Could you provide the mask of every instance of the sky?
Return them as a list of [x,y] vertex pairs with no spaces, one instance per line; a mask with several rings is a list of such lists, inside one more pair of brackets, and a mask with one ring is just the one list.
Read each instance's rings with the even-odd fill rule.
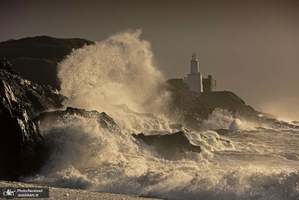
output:
[[240,96],[249,104],[262,111],[271,113],[283,119],[299,120],[299,0],[291,0],[173,0],[109,0],[105,1],[79,0],[58,0],[44,1],[22,0],[0,0],[0,41],[38,35],[46,35],[65,38],[74,37],[84,38],[96,41],[101,41],[113,34],[131,29],[143,29],[142,38],[151,43],[157,65],[167,78],[183,77],[189,70],[189,64],[192,52],[196,52],[199,56],[201,70],[205,75],[212,74],[217,81],[218,90],[231,90]]

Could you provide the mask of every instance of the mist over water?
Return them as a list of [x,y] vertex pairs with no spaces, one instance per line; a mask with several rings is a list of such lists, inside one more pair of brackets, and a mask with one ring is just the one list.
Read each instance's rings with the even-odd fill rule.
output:
[[[229,112],[217,108],[202,125],[203,130],[199,132],[191,131],[186,133],[191,144],[198,145],[202,148],[202,153],[188,152],[182,157],[175,159],[168,159],[161,156],[150,146],[141,143],[134,139],[130,134],[142,132],[149,135],[154,131],[166,134],[176,131],[170,128],[170,121],[160,111],[165,108],[169,97],[162,87],[165,80],[161,74],[154,65],[152,51],[148,42],[140,39],[141,31],[130,31],[117,34],[104,41],[73,51],[59,66],[59,76],[61,83],[61,93],[69,98],[64,105],[106,112],[113,117],[122,129],[122,133],[114,133],[102,128],[95,120],[77,116],[67,116],[63,121],[54,124],[46,123],[40,125],[41,131],[48,142],[53,148],[53,152],[47,164],[41,171],[39,175],[27,179],[36,182],[45,182],[57,186],[80,188],[97,191],[123,193],[174,199],[198,199],[217,200],[221,199],[230,200],[236,199],[283,200],[299,199],[299,130],[273,130],[266,127],[257,127],[253,124],[233,117]],[[221,128],[232,130],[229,135],[223,137],[213,130]]]

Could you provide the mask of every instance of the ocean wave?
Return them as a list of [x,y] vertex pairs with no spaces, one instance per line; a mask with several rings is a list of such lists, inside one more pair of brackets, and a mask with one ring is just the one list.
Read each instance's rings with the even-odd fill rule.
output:
[[[160,84],[164,80],[153,64],[153,56],[148,42],[140,39],[140,31],[117,34],[104,41],[76,50],[59,65],[59,77],[62,84],[62,93],[68,97],[65,105],[93,110],[104,111],[113,118],[118,126],[120,131],[113,131],[102,127],[100,121],[93,116],[79,115],[75,113],[68,114],[61,118],[39,124],[39,128],[49,148],[49,158],[41,171],[35,176],[26,178],[27,181],[43,183],[63,187],[81,188],[95,191],[134,194],[141,196],[149,196],[169,199],[246,200],[283,200],[294,200],[299,198],[299,175],[296,161],[292,155],[298,151],[298,143],[295,137],[289,137],[294,140],[283,140],[285,134],[277,129],[275,133],[266,127],[239,118],[224,110],[216,109],[209,118],[201,124],[202,130],[198,131],[173,128],[172,123],[159,112],[166,107],[168,98],[167,92],[163,91]],[[245,160],[238,159],[236,153],[243,155],[253,155]],[[226,129],[230,134],[221,135],[217,133],[217,129]],[[184,135],[177,136],[173,135],[174,131],[184,131]],[[174,147],[169,146],[168,141],[178,141]],[[275,156],[286,152],[284,159]],[[131,136],[140,133],[144,134],[141,138]],[[172,136],[151,136],[155,133]],[[275,166],[271,165],[273,156],[275,160]],[[177,159],[170,159],[169,155],[173,156]],[[176,156],[183,152],[184,156]],[[151,143],[148,138],[154,138]]]
[[[152,147],[143,145],[138,142],[130,135],[112,132],[100,126],[98,120],[75,115],[70,117],[65,116],[64,119],[41,129],[42,133],[52,150],[49,160],[39,174],[33,177],[27,177],[26,181],[49,184],[53,186],[85,189],[95,191],[131,194],[172,199],[206,199],[210,200],[219,199],[236,199],[243,200],[256,199],[260,200],[269,199],[277,199],[295,200],[299,194],[299,173],[294,169],[287,169],[276,167],[270,167],[265,163],[255,164],[238,167],[241,163],[236,160],[218,160],[213,156],[205,156],[205,150],[210,154],[234,148],[225,139],[213,131],[193,132],[186,133],[185,139],[189,140],[188,144],[198,145],[202,148],[200,152],[187,151],[186,155],[177,159],[166,159],[158,154]],[[168,148],[167,144],[162,150]]]

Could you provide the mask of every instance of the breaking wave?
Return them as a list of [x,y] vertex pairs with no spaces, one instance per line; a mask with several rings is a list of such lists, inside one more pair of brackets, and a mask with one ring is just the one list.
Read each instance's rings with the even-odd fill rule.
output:
[[161,123],[163,116],[160,115],[159,122],[150,115],[140,115],[144,113],[160,114],[165,107],[168,98],[168,94],[163,88],[164,80],[163,76],[155,67],[152,53],[150,43],[144,40],[140,39],[141,31],[137,30],[122,33],[114,35],[107,39],[74,51],[63,61],[59,64],[58,76],[61,83],[61,93],[69,98],[65,104],[70,106],[88,109],[95,109],[101,111],[105,111],[115,119],[121,125],[123,129],[128,129],[131,131],[142,131],[142,129],[157,129],[157,127],[166,128],[165,123]]
[[[210,131],[188,135],[194,145],[200,144],[204,152],[187,152],[183,158],[177,159],[168,159],[158,154],[152,146],[140,143],[129,135],[121,133],[116,134],[101,128],[95,120],[77,116],[70,116],[70,118],[51,126],[43,126],[42,132],[52,149],[51,157],[39,175],[26,179],[34,182],[45,183],[55,186],[87,189],[93,191],[132,194],[143,196],[176,199],[206,199],[210,200],[223,199],[228,200],[239,199],[243,200],[256,199],[298,199],[299,191],[298,183],[299,172],[295,161],[281,163],[277,158],[270,159],[266,156],[254,154],[245,154],[239,155],[234,153],[234,147],[221,140],[220,136],[215,132]],[[247,156],[247,160],[242,160]],[[207,152],[213,155],[208,155]]]
[[[104,41],[73,51],[59,66],[59,76],[61,83],[61,93],[69,97],[65,105],[93,110],[104,111],[111,115],[121,127],[121,133],[115,133],[101,127],[97,120],[76,115],[71,115],[58,122],[41,124],[40,128],[42,133],[51,149],[50,159],[38,175],[26,178],[27,181],[47,183],[56,186],[88,189],[93,191],[122,193],[173,199],[185,199],[264,200],[268,199],[277,200],[294,200],[299,198],[299,175],[298,160],[289,158],[296,158],[298,151],[299,136],[298,132],[275,134],[269,130],[265,132],[255,129],[255,125],[240,119],[235,119],[228,111],[216,110],[202,125],[203,129],[200,133],[188,130],[182,130],[187,138],[183,145],[200,146],[201,152],[185,151],[184,156],[171,159],[163,156],[152,146],[133,137],[132,134],[144,133],[145,135],[162,134],[170,134],[178,130],[173,130],[168,119],[161,112],[167,104],[168,94],[163,89],[163,77],[154,64],[152,51],[148,42],[140,39],[141,31],[131,31],[117,34]],[[225,137],[218,134],[216,129],[238,130],[237,134],[232,133]],[[283,134],[288,134],[285,138]]]
[[229,111],[217,108],[210,114],[210,115],[206,121],[205,119],[201,125],[203,130],[204,129],[208,130],[219,129],[228,129],[232,131],[247,130],[255,130],[258,126],[257,124],[241,119],[235,118]]

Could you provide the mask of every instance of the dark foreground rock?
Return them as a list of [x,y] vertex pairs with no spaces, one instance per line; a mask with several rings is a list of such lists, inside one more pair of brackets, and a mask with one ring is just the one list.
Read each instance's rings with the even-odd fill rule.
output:
[[158,153],[162,156],[169,159],[174,159],[183,154],[187,152],[194,152],[198,153],[202,152],[200,146],[197,146],[190,143],[190,142],[183,131],[176,132],[176,133],[161,135],[145,135],[142,133],[138,134],[134,134],[133,137],[142,142],[150,146],[155,149],[157,153]]
[[1,160],[0,171],[0,179],[15,179],[22,175],[31,173],[40,166],[41,162],[41,158],[42,154],[37,153],[42,151],[41,149],[43,146],[43,140],[34,122],[29,118],[28,113],[24,106],[20,104],[11,87],[6,81],[2,80],[0,82],[0,94],[1,98],[0,107],[1,136],[0,143],[0,156]]
[[4,63],[7,61],[2,61],[0,64],[0,80],[4,81],[7,85],[11,88],[12,92],[16,98],[17,103],[22,105],[27,112],[28,112],[29,118],[36,116],[40,113],[50,109],[56,109],[62,107],[62,103],[66,98],[59,94],[57,90],[52,88],[51,86],[40,85],[28,80],[23,78],[18,74],[13,71],[11,64]]
[[42,86],[22,78],[10,68],[10,64],[5,61],[0,64],[0,121],[1,125],[0,154],[1,159],[0,170],[0,179],[11,180],[17,180],[19,177],[31,175],[38,171],[46,161],[50,154],[50,150],[47,145],[47,138],[43,137],[36,122],[40,122],[46,120],[62,120],[69,116],[80,116],[86,118],[92,118],[97,120],[101,127],[108,129],[111,132],[120,132],[120,129],[113,119],[105,113],[100,113],[96,111],[87,111],[82,109],[70,108],[63,110],[54,111],[50,112],[49,110],[53,110],[62,109],[62,102],[66,99],[50,86]]
[[34,116],[48,109],[60,108],[63,98],[52,89],[44,86],[40,86],[22,78],[11,70],[7,63],[0,63],[0,121],[1,125],[0,154],[1,161],[0,170],[0,179],[14,180],[21,176],[30,174],[36,172],[42,164],[44,148],[44,141],[35,123],[32,119]]

